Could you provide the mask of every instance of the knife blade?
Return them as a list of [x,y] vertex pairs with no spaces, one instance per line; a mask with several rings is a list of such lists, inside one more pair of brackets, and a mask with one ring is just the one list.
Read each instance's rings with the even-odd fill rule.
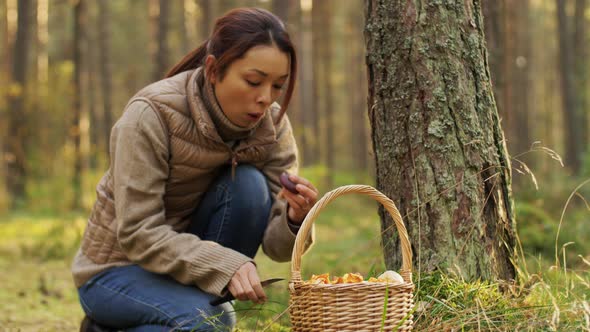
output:
[[[210,301],[210,305],[215,306],[222,304],[226,302],[234,300],[235,298],[232,293],[228,291],[227,294],[222,297],[214,299],[215,300]],[[286,280],[283,278],[273,278],[262,281],[261,284],[263,288],[268,286],[269,285],[279,281]]]

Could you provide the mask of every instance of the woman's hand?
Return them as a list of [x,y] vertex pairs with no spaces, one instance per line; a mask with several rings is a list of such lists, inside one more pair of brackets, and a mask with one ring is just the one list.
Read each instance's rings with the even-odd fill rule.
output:
[[284,188],[282,190],[282,195],[287,201],[289,205],[288,212],[288,216],[291,222],[298,224],[302,223],[307,214],[316,202],[318,197],[318,191],[307,179],[291,174],[289,174],[289,180],[297,185],[295,188],[298,192],[297,194],[290,191]]
[[248,262],[240,266],[231,279],[228,285],[228,289],[236,299],[243,301],[249,300],[255,303],[260,304],[265,302],[267,298],[260,281],[255,265],[251,262]]

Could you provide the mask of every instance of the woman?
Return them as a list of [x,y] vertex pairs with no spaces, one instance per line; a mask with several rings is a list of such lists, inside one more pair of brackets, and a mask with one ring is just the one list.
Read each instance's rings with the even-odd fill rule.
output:
[[[295,51],[283,24],[276,16],[262,9],[235,9],[218,19],[211,37],[188,55],[167,74],[167,78],[145,87],[132,98],[111,133],[111,165],[97,187],[97,198],[72,269],[82,306],[90,323],[130,331],[203,331],[231,329],[236,322],[230,303],[210,306],[211,301],[229,292],[237,299],[263,303],[266,299],[253,259],[260,244],[269,257],[277,261],[289,261],[298,228],[317,199],[318,191],[308,180],[297,176],[297,151],[290,123],[285,113],[294,88],[297,66]],[[284,172],[289,172],[297,193],[282,188],[278,178]],[[286,91],[281,107],[276,102],[286,84]]]

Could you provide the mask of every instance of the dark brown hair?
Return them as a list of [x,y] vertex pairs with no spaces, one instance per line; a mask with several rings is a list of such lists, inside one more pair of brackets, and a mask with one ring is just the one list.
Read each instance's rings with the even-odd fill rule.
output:
[[286,111],[293,93],[297,71],[297,60],[295,50],[284,24],[278,17],[266,10],[258,8],[238,8],[230,11],[216,20],[213,32],[208,39],[195,49],[189,53],[166,74],[166,78],[188,70],[195,69],[205,64],[206,57],[210,54],[214,55],[216,59],[213,69],[209,67],[205,75],[209,76],[215,74],[222,80],[227,69],[232,62],[240,58],[251,48],[258,45],[275,45],[283,52],[290,56],[290,69],[289,82],[281,106],[281,113],[278,119],[279,122]]

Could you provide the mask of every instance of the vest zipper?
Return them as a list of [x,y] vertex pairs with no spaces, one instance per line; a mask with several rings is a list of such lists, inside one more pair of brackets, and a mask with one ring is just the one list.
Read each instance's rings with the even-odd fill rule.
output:
[[238,164],[237,158],[237,154],[233,151],[232,150],[231,167],[231,177],[233,182],[235,179],[235,171]]

